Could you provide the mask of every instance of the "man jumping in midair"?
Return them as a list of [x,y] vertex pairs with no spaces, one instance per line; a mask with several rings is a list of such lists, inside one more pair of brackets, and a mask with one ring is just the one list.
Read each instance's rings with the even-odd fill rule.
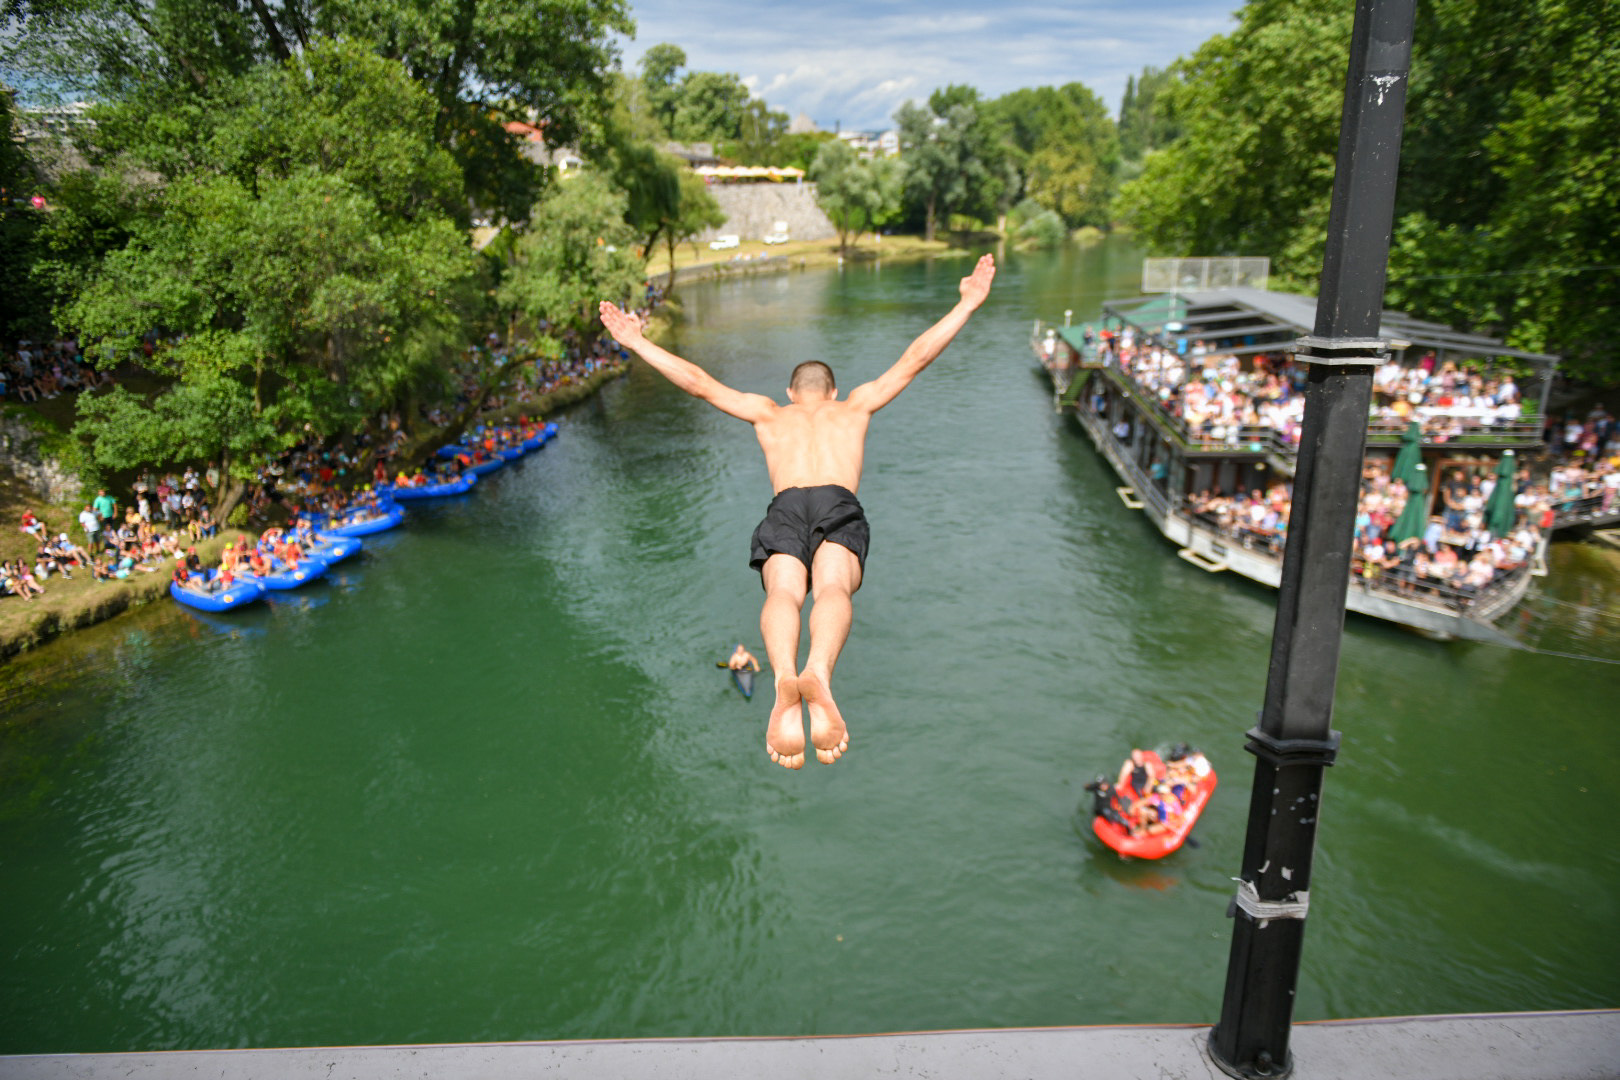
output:
[[[793,770],[804,764],[805,736],[801,702],[810,712],[810,739],[821,763],[834,763],[849,746],[847,727],[829,689],[833,670],[851,628],[853,594],[861,585],[869,528],[856,496],[862,471],[864,444],[871,416],[891,401],[946,348],[987,296],[996,271],[993,258],[986,254],[960,283],[960,300],[950,313],[918,337],[883,375],[854,389],[840,402],[830,367],[816,360],[798,365],[791,374],[787,405],[725,386],[702,369],[645,339],[639,319],[606,302],[599,304],[603,324],[618,342],[636,353],[679,388],[752,425],[763,451],[775,496],[753,538],[750,564],[760,572],[766,593],[760,627],[775,678],[776,699],[767,728],[766,747],[772,760]],[[802,609],[807,593],[815,599],[809,618],[810,647],[804,668],[797,665]]]

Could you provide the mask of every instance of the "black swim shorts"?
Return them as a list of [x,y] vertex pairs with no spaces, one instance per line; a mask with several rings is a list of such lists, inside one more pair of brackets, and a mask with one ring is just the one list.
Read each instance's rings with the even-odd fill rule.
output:
[[862,507],[854,493],[836,484],[812,487],[791,487],[783,490],[773,499],[752,538],[750,565],[758,572],[772,554],[788,554],[800,560],[809,571],[816,549],[825,541],[833,541],[853,551],[863,571],[869,542],[869,527]]

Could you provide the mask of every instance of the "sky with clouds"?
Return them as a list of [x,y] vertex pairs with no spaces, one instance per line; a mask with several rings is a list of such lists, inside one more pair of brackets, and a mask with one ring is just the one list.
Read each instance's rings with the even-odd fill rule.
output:
[[689,68],[736,73],[773,108],[793,116],[804,112],[822,128],[879,130],[892,126],[892,115],[904,100],[924,100],[933,89],[952,83],[968,83],[990,98],[1020,87],[1083,82],[1117,112],[1127,78],[1148,65],[1162,67],[1191,52],[1212,35],[1230,30],[1242,0],[1074,0],[1059,4],[1013,0],[998,5],[981,0],[814,0],[790,4],[774,0],[631,0],[637,36],[622,43],[624,68],[634,70],[646,48],[666,41],[685,49]]

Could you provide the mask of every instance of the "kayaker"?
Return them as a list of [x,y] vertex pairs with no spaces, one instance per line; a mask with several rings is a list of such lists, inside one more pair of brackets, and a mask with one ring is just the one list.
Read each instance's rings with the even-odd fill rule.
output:
[[[776,698],[767,727],[766,748],[772,760],[790,769],[802,768],[806,741],[801,704],[809,709],[810,741],[822,763],[834,763],[848,747],[848,728],[830,691],[831,676],[852,624],[852,596],[861,585],[869,536],[868,524],[857,496],[870,417],[895,398],[945,349],[987,297],[996,271],[993,256],[986,254],[959,286],[960,299],[951,312],[919,336],[883,375],[854,389],[840,402],[832,370],[819,360],[800,364],[792,371],[785,406],[763,395],[743,393],[722,384],[707,372],[646,339],[639,318],[604,300],[598,307],[604,326],[619,344],[633,351],[681,389],[752,425],[761,446],[775,496],[752,539],[750,565],[760,573],[767,596],[761,613],[762,636],[775,674]],[[798,666],[801,613],[807,594],[815,599],[809,622],[810,647],[803,669]]]
[[756,673],[761,670],[760,664],[754,656],[746,649],[742,643],[738,643],[734,652],[729,659],[726,665],[732,670],[741,670],[750,669]]

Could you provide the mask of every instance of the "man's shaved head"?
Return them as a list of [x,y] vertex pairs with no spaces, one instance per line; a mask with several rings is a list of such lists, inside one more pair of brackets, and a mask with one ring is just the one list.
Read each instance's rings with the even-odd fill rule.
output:
[[792,373],[789,386],[795,393],[808,392],[830,395],[837,389],[833,374],[829,366],[819,361],[809,361],[797,365]]

